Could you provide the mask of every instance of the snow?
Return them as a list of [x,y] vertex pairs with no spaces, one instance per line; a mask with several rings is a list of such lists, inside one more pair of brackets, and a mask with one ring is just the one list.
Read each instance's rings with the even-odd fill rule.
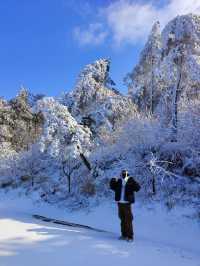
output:
[[[10,198],[6,195],[1,197],[0,210],[0,226],[1,230],[0,239],[0,266],[21,266],[25,265],[34,266],[55,265],[59,266],[70,265],[78,266],[84,264],[88,266],[99,265],[119,265],[156,266],[160,265],[165,266],[200,266],[200,235],[199,224],[194,220],[185,216],[191,211],[184,209],[178,209],[168,212],[163,208],[159,206],[149,207],[142,207],[138,202],[134,207],[134,224],[136,235],[136,239],[134,243],[129,243],[117,240],[119,232],[119,221],[117,215],[117,211],[116,204],[112,202],[104,202],[96,208],[70,212],[69,210],[59,209],[43,203],[37,204],[33,204],[28,198]],[[41,214],[51,217],[63,219],[70,221],[89,225],[109,231],[108,233],[101,233],[77,228],[69,227],[38,221],[31,217],[33,213]]]

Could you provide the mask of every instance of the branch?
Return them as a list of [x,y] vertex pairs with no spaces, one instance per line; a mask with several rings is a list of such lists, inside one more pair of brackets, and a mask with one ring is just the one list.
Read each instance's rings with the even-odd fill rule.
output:
[[88,169],[90,172],[92,169],[91,164],[90,163],[86,157],[83,153],[82,151],[81,153],[81,149],[79,145],[77,145],[77,150],[78,148],[80,157],[85,165]]
[[81,154],[80,152],[80,156],[83,162],[90,172],[92,169],[91,164],[90,163],[82,152]]
[[181,179],[186,176],[183,176],[179,175],[165,169],[157,164],[157,163],[162,162],[166,162],[172,164],[174,163],[167,161],[161,161],[155,160],[155,156],[150,162],[149,165],[150,163],[150,170],[153,170],[154,171],[153,167],[154,168],[157,170],[159,171],[157,172],[162,172],[166,175],[171,177],[172,176],[176,177],[177,178],[181,178]]

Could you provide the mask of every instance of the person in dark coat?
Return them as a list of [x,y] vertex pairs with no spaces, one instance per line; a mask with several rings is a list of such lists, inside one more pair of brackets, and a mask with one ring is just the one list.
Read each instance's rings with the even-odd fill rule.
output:
[[133,219],[131,204],[135,203],[135,192],[137,192],[141,189],[139,184],[133,177],[129,176],[128,171],[124,170],[121,173],[121,178],[112,178],[110,181],[110,187],[115,193],[115,200],[118,204],[118,214],[121,221],[121,234],[120,239],[126,240],[129,241],[133,241],[134,237],[133,227],[132,223]]

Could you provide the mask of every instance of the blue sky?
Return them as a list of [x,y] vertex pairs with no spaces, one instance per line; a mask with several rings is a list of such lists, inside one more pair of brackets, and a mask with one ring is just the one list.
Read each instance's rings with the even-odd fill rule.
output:
[[138,59],[139,53],[143,46],[153,23],[159,19],[161,22],[161,26],[165,24],[176,15],[192,12],[200,13],[200,0],[142,1],[120,0],[48,0],[0,0],[0,96],[10,99],[16,95],[21,85],[29,89],[34,93],[43,93],[47,95],[58,95],[63,91],[68,91],[72,89],[75,83],[77,75],[85,65],[92,62],[97,59],[102,57],[111,58],[111,76],[121,91],[126,92],[126,88],[123,84],[123,78],[127,72],[131,71]]

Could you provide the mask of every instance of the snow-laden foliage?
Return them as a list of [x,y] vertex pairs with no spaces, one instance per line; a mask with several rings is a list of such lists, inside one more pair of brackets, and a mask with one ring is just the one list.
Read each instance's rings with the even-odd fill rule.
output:
[[[199,30],[200,26],[200,17],[193,15],[189,15],[185,16],[179,16],[170,22],[165,28],[162,33],[162,50],[163,58],[160,65],[160,79],[161,89],[163,92],[161,99],[165,95],[168,99],[165,103],[168,115],[173,121],[174,112],[177,112],[175,105],[179,105],[178,104],[181,98],[185,98],[185,100],[191,100],[195,98],[198,94],[199,82],[199,60],[200,56],[199,52],[200,40]],[[163,98],[161,100],[162,106],[164,103]],[[171,108],[168,107],[171,103]]]
[[43,118],[40,112],[33,112],[30,107],[28,103],[28,92],[25,90],[21,90],[17,97],[9,101],[1,100],[0,101],[0,138],[1,156],[8,156],[13,153],[18,152],[25,149],[28,149],[30,145],[36,141],[41,133],[42,130]]
[[95,103],[105,100],[109,96],[113,96],[117,93],[111,88],[107,87],[110,83],[114,85],[114,82],[110,79],[109,75],[110,61],[105,59],[101,59],[91,64],[87,65],[79,75],[77,83],[74,90],[70,93],[66,95],[66,105],[70,107],[70,111],[75,115],[77,115],[87,110],[91,105],[95,106]]
[[194,150],[200,151],[200,103],[199,99],[198,99],[191,101],[187,101],[181,102],[179,107],[180,111],[179,112],[179,116],[178,121],[179,119],[178,136],[178,141],[182,143],[184,145],[182,146],[187,146]]
[[[179,16],[169,22],[160,35],[158,30],[158,26],[154,26],[146,45],[141,54],[141,58],[138,65],[134,68],[133,72],[129,75],[129,93],[135,102],[139,105],[140,109],[146,111],[146,110],[155,111],[158,116],[166,116],[167,123],[172,122],[172,126],[176,127],[175,122],[171,121],[176,119],[176,106],[180,99],[181,98],[186,97],[192,99],[198,95],[199,82],[200,44],[200,16],[189,14],[191,15]],[[138,101],[138,95],[142,95],[141,96]]]
[[114,88],[115,84],[112,80],[109,75],[110,65],[110,61],[106,59],[101,59],[96,61],[92,64],[87,65],[80,74],[76,85],[73,91],[61,97],[60,102],[67,106],[69,110],[75,118],[83,124],[89,126],[93,133],[98,136],[102,137],[102,132],[105,133],[106,131],[111,132],[116,126],[118,124],[134,114],[136,110],[135,106],[130,99],[120,93]]
[[0,170],[0,176],[4,177],[1,184],[4,187],[6,183],[5,178],[7,175],[7,180],[11,180],[18,185],[25,183],[25,187],[30,187],[32,189],[39,189],[39,193],[44,199],[47,194],[50,197],[55,194],[55,197],[66,197],[68,189],[68,183],[67,178],[77,167],[80,163],[80,153],[88,154],[93,146],[94,145],[91,140],[91,133],[89,128],[79,125],[69,112],[66,106],[62,105],[53,98],[44,97],[44,98],[38,101],[34,108],[34,112],[42,114],[44,119],[43,130],[36,144],[32,145],[29,150],[19,153],[18,155],[7,160],[4,157],[4,162]]
[[[194,143],[199,146],[197,142],[199,135],[199,129],[191,135],[191,142],[187,143],[186,137],[190,130],[187,126],[187,120],[188,118],[186,114],[182,120],[182,124],[186,127],[181,131],[177,142],[171,142],[170,135],[170,130],[163,126],[155,118],[151,117],[146,118],[140,115],[131,120],[116,132],[108,144],[95,152],[91,154],[90,158],[96,166],[98,175],[98,179],[101,179],[105,190],[110,176],[119,176],[121,169],[126,169],[139,181],[142,186],[142,190],[139,194],[140,199],[148,202],[152,199],[163,201],[170,209],[177,204],[186,205],[194,205],[198,211],[199,197],[200,181],[199,177],[200,173],[200,157],[199,151],[194,145]],[[198,117],[194,113],[192,120]],[[194,123],[191,128],[195,128]]]
[[39,144],[41,147],[41,151],[47,153],[53,157],[58,157],[62,152],[67,153],[67,151],[62,151],[66,148],[68,150],[70,145],[75,157],[79,151],[77,151],[77,146],[81,148],[85,151],[89,150],[91,145],[91,133],[89,128],[79,125],[69,112],[66,106],[59,104],[54,98],[46,97],[38,101],[35,107],[36,111],[42,113],[44,117],[45,121],[43,132],[39,140]]

